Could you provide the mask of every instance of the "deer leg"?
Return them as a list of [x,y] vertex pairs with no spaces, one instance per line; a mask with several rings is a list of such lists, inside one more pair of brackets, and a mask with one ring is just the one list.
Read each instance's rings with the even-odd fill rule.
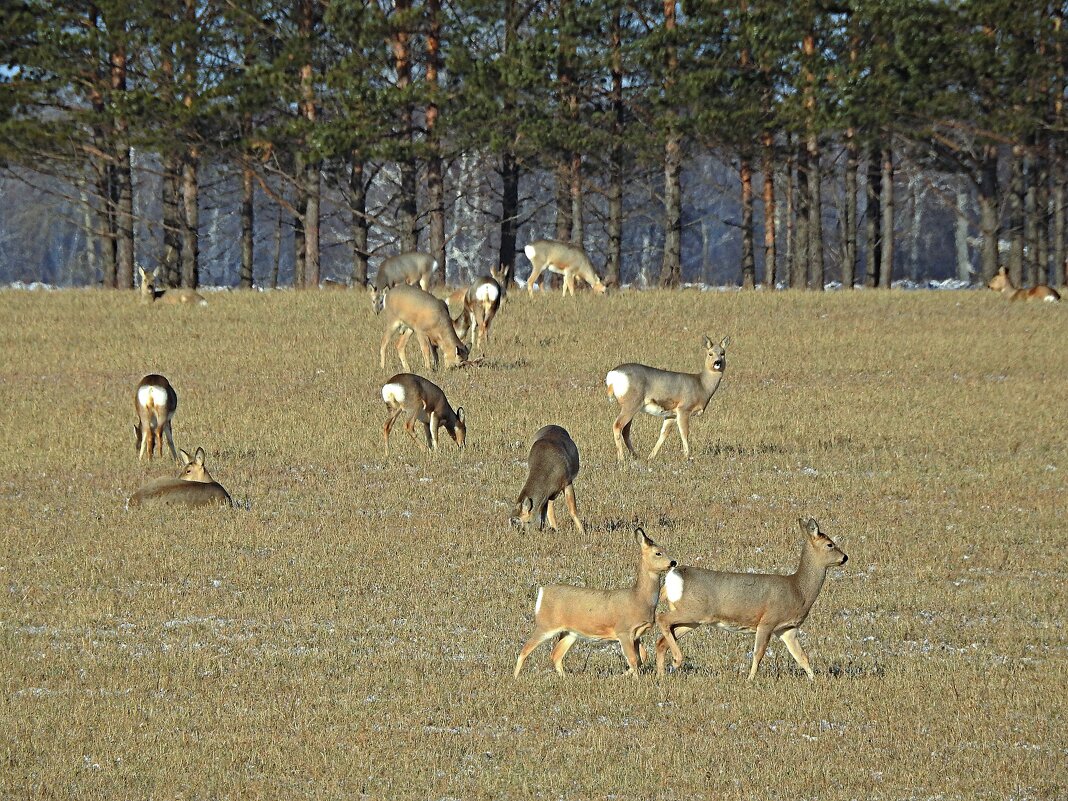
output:
[[755,638],[755,644],[752,662],[748,677],[751,682],[757,671],[759,664],[763,657],[772,634],[772,628],[766,624],[762,624],[757,627]]
[[680,409],[677,411],[675,421],[680,434],[685,458],[690,459],[689,428],[689,420],[690,416],[689,412],[685,412]]
[[580,534],[585,535],[585,529],[578,515],[577,505],[575,492],[572,485],[568,484],[564,489],[564,495],[568,510]]
[[639,656],[639,652],[637,647],[637,642],[633,637],[629,631],[618,638],[625,658],[629,667],[626,674],[638,677],[640,665]]
[[654,447],[650,453],[649,458],[651,460],[655,458],[666,439],[674,419],[669,417],[663,420],[659,437]]
[[535,266],[532,265],[532,271],[527,283],[528,294],[532,297],[535,283],[540,276],[544,268]]
[[438,439],[437,434],[439,419],[436,412],[430,412],[429,420],[427,427],[428,450],[436,450],[438,446]]
[[392,428],[402,411],[402,408],[397,408],[387,419],[384,424],[383,433],[385,444],[385,455],[389,457],[389,438]]
[[630,427],[639,405],[631,402],[623,405],[613,425],[613,432],[617,449],[617,457],[619,462],[624,462],[624,449],[624,444],[632,457],[637,458],[637,454],[630,440]]
[[[179,461],[173,440],[172,428],[171,427],[171,423],[169,420],[164,424],[163,433],[165,434],[172,457],[176,463]],[[160,452],[162,458],[162,442],[161,445]]]
[[670,612],[665,612],[658,615],[656,619],[661,634],[656,643],[656,649],[657,676],[663,676],[666,651],[670,648],[673,658],[673,664],[676,669],[681,668],[683,661],[683,655],[676,639],[698,627],[694,624],[688,624],[678,623],[673,620]]
[[518,656],[514,672],[514,678],[518,676],[527,658],[531,652],[544,642],[556,635],[560,631],[557,629],[543,630],[537,629],[523,646]]
[[563,660],[567,652],[577,639],[577,634],[570,632],[566,632],[557,642],[554,646],[550,655],[551,662],[556,671],[559,675],[564,676]]
[[557,530],[558,528],[553,501],[549,500],[546,505],[546,515],[549,525],[552,530]]
[[564,273],[563,288],[563,296],[565,297],[570,293],[573,297],[575,294],[575,279],[573,273],[566,272]]
[[786,647],[788,651],[795,661],[806,673],[810,680],[814,679],[814,673],[811,668],[810,662],[806,652],[801,645],[798,638],[798,630],[796,627],[788,629],[780,634],[779,637]]
[[380,368],[384,369],[386,364],[386,350],[391,339],[401,325],[400,321],[395,321],[387,326],[386,330],[381,343],[380,352]]

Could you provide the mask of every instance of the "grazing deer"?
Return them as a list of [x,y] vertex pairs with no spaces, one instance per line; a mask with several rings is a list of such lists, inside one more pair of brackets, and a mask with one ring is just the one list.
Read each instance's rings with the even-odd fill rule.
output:
[[1060,295],[1057,291],[1045,284],[1040,284],[1030,288],[1016,288],[1012,282],[1005,267],[1001,267],[988,284],[988,288],[1006,295],[1010,301],[1025,300],[1042,300],[1050,302],[1060,302]]
[[155,289],[155,282],[159,269],[158,268],[149,273],[141,267],[137,267],[141,280],[141,303],[150,304],[157,301],[164,304],[194,303],[198,305],[207,305],[207,300],[192,288],[185,288]]
[[495,276],[482,276],[466,289],[461,289],[451,294],[449,300],[462,307],[459,316],[455,318],[455,325],[458,337],[466,341],[470,335],[470,349],[473,353],[476,347],[484,350],[485,344],[488,340],[490,326],[499,309],[503,295],[502,287]]
[[134,426],[139,457],[142,461],[147,453],[150,463],[157,448],[162,458],[163,452],[163,440],[165,436],[175,462],[179,460],[173,441],[171,422],[177,407],[177,394],[169,382],[163,375],[151,374],[141,379],[135,391],[134,403],[137,420]]
[[641,636],[652,627],[660,589],[660,575],[677,565],[639,527],[635,532],[635,539],[640,547],[640,558],[633,587],[625,589],[607,590],[559,585],[539,587],[535,608],[535,630],[519,652],[513,675],[517,678],[527,657],[542,643],[555,636],[560,635],[551,652],[550,659],[558,675],[564,675],[563,658],[579,636],[594,640],[614,639],[619,642],[628,664],[627,673],[636,677],[645,656],[645,648],[640,642]]
[[415,440],[414,426],[417,421],[424,426],[428,452],[437,449],[438,441],[437,430],[443,425],[461,450],[465,448],[466,428],[463,407],[458,407],[454,412],[444,393],[436,384],[415,374],[403,373],[393,376],[382,388],[382,398],[391,414],[384,425],[385,455],[389,456],[389,437],[393,426],[402,413],[406,413],[405,430]]
[[194,507],[214,505],[232,507],[231,497],[223,487],[212,479],[204,465],[205,453],[202,447],[197,449],[193,458],[184,450],[178,450],[184,468],[177,477],[170,477],[150,482],[135,492],[127,501],[127,508],[146,506],[177,506]]
[[762,574],[724,572],[685,566],[671,569],[666,576],[662,596],[670,608],[656,615],[661,634],[656,643],[657,674],[663,675],[666,650],[672,650],[675,669],[681,667],[683,659],[677,638],[703,624],[714,624],[729,630],[755,632],[755,647],[748,679],[753,680],[772,634],[779,637],[793,658],[812,680],[814,676],[807,656],[798,639],[798,628],[804,623],[820,591],[831,566],[844,565],[848,558],[820,528],[815,520],[799,518],[804,540],[799,565],[792,575]]
[[558,529],[553,503],[562,491],[570,514],[580,534],[585,534],[585,529],[579,518],[573,482],[580,469],[578,449],[568,432],[562,427],[555,425],[546,425],[536,432],[528,456],[528,476],[516,502],[512,520],[513,524],[527,524],[537,515],[539,528],[543,528],[547,519],[551,529]]
[[621,409],[613,425],[613,430],[619,462],[624,461],[624,444],[632,456],[638,458],[630,438],[630,431],[633,419],[639,411],[662,418],[661,433],[648,458],[654,459],[665,441],[673,421],[680,434],[685,457],[690,458],[689,421],[691,415],[702,414],[720,384],[726,366],[725,351],[731,340],[727,336],[717,345],[705,335],[704,342],[706,353],[704,371],[695,374],[667,371],[635,363],[623,364],[610,371],[605,378],[609,396],[619,401]]
[[458,366],[467,360],[469,353],[467,346],[458,338],[446,303],[417,287],[403,285],[392,288],[387,294],[383,308],[387,320],[385,333],[380,347],[380,367],[385,368],[386,350],[393,335],[400,331],[396,349],[405,372],[411,372],[405,353],[407,342],[414,332],[417,336],[427,367],[437,369],[437,349],[443,350],[447,366]]
[[586,281],[597,294],[604,294],[607,290],[583,250],[570,244],[555,240],[540,239],[530,243],[524,247],[524,252],[532,265],[532,271],[527,283],[528,293],[532,296],[534,285],[543,271],[547,269],[552,272],[563,275],[563,295],[575,294],[575,278],[579,277]]
[[373,306],[376,313],[382,310],[385,292],[392,287],[404,284],[417,285],[425,291],[429,290],[432,275],[438,266],[436,259],[425,253],[412,251],[398,254],[386,258],[380,265],[372,288]]

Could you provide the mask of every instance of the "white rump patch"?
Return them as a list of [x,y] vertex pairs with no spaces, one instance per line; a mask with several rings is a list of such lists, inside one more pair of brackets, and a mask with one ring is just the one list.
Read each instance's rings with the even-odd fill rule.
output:
[[499,293],[499,291],[495,285],[487,283],[486,284],[482,284],[475,290],[475,296],[478,301],[485,302],[492,302],[497,300]]
[[1059,298],[1053,295],[1049,295],[1044,298],[1044,301],[1049,302],[1058,302]]
[[143,407],[153,405],[161,409],[165,409],[167,404],[167,393],[163,388],[151,385],[140,386],[137,393],[138,404]]
[[524,252],[526,256],[529,260],[533,261],[536,251],[533,245],[529,244],[524,247]]
[[670,604],[675,604],[682,598],[684,582],[682,575],[676,568],[672,568],[666,573],[664,584],[666,596]]
[[403,403],[405,399],[405,394],[404,387],[397,383],[387,383],[382,388],[382,397],[384,402],[388,404],[394,403],[399,404]]
[[611,392],[617,399],[627,394],[630,387],[630,383],[629,379],[625,373],[617,370],[611,370],[606,377],[606,384]]
[[544,591],[544,587],[539,587],[535,607],[535,616],[539,613],[542,603]]

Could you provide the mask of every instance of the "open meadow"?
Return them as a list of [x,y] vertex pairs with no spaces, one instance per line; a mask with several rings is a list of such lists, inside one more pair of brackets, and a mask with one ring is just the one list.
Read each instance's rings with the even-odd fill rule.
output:
[[[383,457],[381,385],[401,367],[391,346],[386,370],[377,367],[382,326],[364,292],[209,293],[207,307],[140,305],[129,291],[0,292],[0,443],[6,464],[0,488],[0,798],[285,798],[1042,799],[1068,796],[1068,304],[1009,304],[993,292],[621,292],[604,296],[512,293],[494,323],[488,356],[479,366],[428,374],[413,341],[409,361],[468,413],[467,449],[461,455],[447,435],[431,459],[398,428]],[[552,673],[544,645],[513,680],[516,653],[531,630],[536,587],[557,582],[617,588],[633,581],[637,522],[681,564],[786,573],[797,565],[801,516],[813,515],[851,558],[831,573],[801,634],[817,675],[811,683],[776,640],[752,682],[746,682],[753,637],[703,628],[684,638],[685,667],[658,680],[650,660],[638,679],[624,677],[619,645],[578,643],[568,655],[566,680]],[[626,360],[687,372],[701,369],[704,336],[731,337],[723,385],[691,427],[692,460],[685,461],[675,431],[657,459],[617,466],[604,373]],[[138,464],[133,429],[133,387],[152,371],[167,375],[180,397],[172,428],[178,448],[206,448],[208,469],[240,506],[232,510],[124,511],[124,501],[145,479],[177,472],[169,459]],[[559,530],[514,529],[508,524],[534,431],[547,422],[564,425],[578,444],[583,464],[575,485],[586,536],[579,535],[558,500]],[[656,440],[658,420],[639,415],[633,437],[644,456]]]

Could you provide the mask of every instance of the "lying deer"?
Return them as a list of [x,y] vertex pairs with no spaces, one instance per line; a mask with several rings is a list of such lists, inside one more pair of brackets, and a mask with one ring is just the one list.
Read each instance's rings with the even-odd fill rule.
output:
[[585,534],[585,529],[579,518],[573,482],[580,469],[578,449],[568,432],[562,427],[555,425],[546,425],[536,432],[528,456],[528,476],[516,502],[511,523],[526,525],[536,516],[541,529],[547,520],[552,529],[557,529],[557,523],[553,502],[562,492],[569,512],[580,534]]
[[540,239],[530,243],[524,247],[524,252],[532,265],[532,272],[527,282],[528,294],[533,294],[534,285],[544,270],[563,275],[563,295],[575,294],[575,277],[583,278],[597,294],[604,294],[607,290],[583,250],[570,244],[555,240]]
[[677,565],[639,527],[635,532],[635,539],[640,547],[640,558],[633,587],[625,589],[608,590],[558,585],[539,587],[535,608],[535,630],[519,652],[513,675],[517,678],[527,657],[542,643],[555,636],[560,636],[551,651],[550,660],[558,674],[564,675],[563,658],[579,636],[594,640],[614,639],[619,642],[628,665],[627,673],[636,677],[646,654],[639,638],[652,627],[660,588],[660,575]]
[[462,309],[454,321],[458,337],[465,342],[470,336],[470,349],[472,353],[477,347],[484,350],[485,344],[488,340],[490,326],[499,309],[503,296],[503,291],[495,270],[491,270],[491,276],[482,276],[466,289],[461,289],[451,294],[449,300],[456,305],[462,305]]
[[207,300],[192,288],[155,289],[155,283],[159,269],[158,268],[149,273],[138,265],[137,269],[140,275],[141,281],[140,287],[141,291],[140,296],[142,303],[149,304],[157,301],[164,304],[194,303],[198,305],[207,305]]
[[988,284],[988,288],[1006,295],[1010,301],[1025,300],[1042,300],[1050,302],[1060,302],[1060,294],[1048,285],[1040,284],[1030,288],[1016,288],[1012,282],[1005,267],[1001,267]]
[[385,333],[380,347],[380,367],[385,368],[386,350],[394,333],[401,332],[397,342],[397,349],[404,372],[411,372],[405,352],[408,341],[414,332],[417,336],[426,367],[437,369],[437,349],[444,351],[446,366],[458,366],[467,360],[470,351],[457,336],[446,303],[417,287],[402,285],[390,289],[385,298],[383,309],[387,320]]
[[689,421],[691,415],[703,413],[720,384],[726,365],[725,350],[731,340],[727,336],[716,346],[709,337],[704,336],[706,355],[704,370],[696,374],[667,371],[635,363],[623,364],[610,371],[605,378],[609,396],[619,401],[621,409],[613,425],[613,431],[619,462],[624,461],[624,444],[634,458],[638,456],[629,437],[633,419],[639,411],[662,418],[661,433],[648,458],[655,458],[666,439],[670,426],[674,422],[680,434],[685,457],[690,458]]
[[389,437],[393,426],[401,414],[406,414],[405,429],[415,440],[414,427],[416,422],[421,423],[425,430],[427,450],[437,450],[438,441],[437,430],[444,426],[461,451],[465,447],[466,429],[463,407],[458,407],[454,412],[444,393],[436,384],[415,374],[402,373],[394,376],[382,387],[382,398],[391,414],[384,425],[385,455],[389,456]]
[[437,261],[429,254],[413,251],[397,254],[386,258],[380,265],[372,287],[373,307],[376,313],[381,312],[384,296],[387,290],[398,285],[416,285],[428,292],[433,273],[438,267]]
[[808,657],[798,639],[798,629],[805,621],[822,587],[829,567],[845,564],[848,558],[820,528],[815,520],[799,518],[799,523],[804,536],[799,566],[792,575],[723,572],[686,566],[672,569],[666,576],[662,596],[670,608],[659,613],[656,619],[661,634],[656,643],[657,674],[663,675],[666,650],[671,649],[675,668],[680,668],[684,659],[676,639],[703,624],[714,624],[729,630],[755,632],[755,647],[748,679],[753,680],[772,634],[779,637],[793,658],[812,680],[814,676]]
[[233,506],[231,497],[223,487],[212,479],[204,465],[205,455],[203,448],[197,448],[195,455],[192,459],[185,450],[178,450],[183,467],[179,476],[161,479],[148,483],[135,492],[127,501],[127,508],[146,506],[183,506],[188,507],[211,506]]
[[141,379],[135,391],[134,403],[137,420],[134,427],[140,461],[147,455],[151,463],[154,451],[158,448],[159,456],[163,455],[163,440],[165,436],[173,458],[177,463],[178,457],[173,441],[171,422],[177,407],[178,398],[175,391],[164,375],[150,374]]

